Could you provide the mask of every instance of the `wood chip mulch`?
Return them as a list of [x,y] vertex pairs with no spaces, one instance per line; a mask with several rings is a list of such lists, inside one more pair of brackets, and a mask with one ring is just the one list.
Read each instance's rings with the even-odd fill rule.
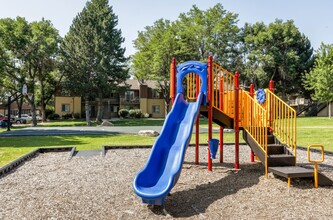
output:
[[[75,157],[68,161],[68,152],[62,153],[44,153],[26,162],[14,171],[0,179],[0,219],[146,219],[171,219],[175,218],[184,219],[332,219],[333,213],[333,187],[322,187],[315,189],[311,180],[296,179],[292,180],[293,187],[288,188],[286,179],[275,177],[271,174],[265,179],[263,166],[258,163],[249,164],[249,147],[242,145],[240,158],[241,170],[233,170],[234,153],[233,146],[225,146],[225,163],[221,164],[214,160],[213,172],[207,172],[207,156],[206,147],[200,147],[200,165],[194,165],[194,147],[188,148],[180,179],[166,199],[164,208],[147,206],[141,203],[141,199],[135,195],[132,189],[132,183],[136,174],[144,165],[150,153],[150,149],[123,149],[109,150],[105,157],[98,156],[90,157]],[[324,163],[319,169],[333,180],[333,156],[327,156]],[[307,162],[306,151],[298,150],[298,162]]]

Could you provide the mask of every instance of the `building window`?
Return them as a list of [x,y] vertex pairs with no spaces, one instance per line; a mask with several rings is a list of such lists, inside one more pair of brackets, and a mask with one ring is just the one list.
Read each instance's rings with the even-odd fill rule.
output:
[[152,108],[152,112],[155,113],[160,113],[160,106],[158,105],[153,105]]
[[70,104],[62,104],[62,112],[70,112]]
[[117,98],[119,95],[117,91],[116,90],[112,90],[110,94],[110,97],[113,98]]
[[154,89],[153,91],[152,89],[152,98],[157,99],[161,98],[160,97],[160,93],[159,90]]
[[125,97],[127,101],[130,101],[134,99],[134,91],[126,91],[125,93]]

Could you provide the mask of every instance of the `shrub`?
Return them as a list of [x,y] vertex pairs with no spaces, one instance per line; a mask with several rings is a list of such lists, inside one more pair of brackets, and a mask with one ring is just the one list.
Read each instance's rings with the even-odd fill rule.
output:
[[60,118],[59,114],[55,113],[53,113],[51,114],[47,117],[49,120],[56,120]]
[[81,115],[80,113],[74,113],[73,117],[76,119],[80,119]]
[[86,115],[85,110],[82,110],[81,113],[81,118],[86,118]]
[[142,113],[141,109],[137,109],[133,110],[135,111],[134,117],[137,118],[141,118],[142,117]]
[[72,118],[72,114],[70,113],[69,113],[62,115],[62,117],[63,119],[67,119]]
[[49,115],[54,114],[54,111],[51,109],[47,109],[46,108],[45,113],[47,119]]
[[150,117],[149,113],[144,113],[143,116],[145,118],[149,118]]
[[128,111],[128,114],[130,118],[134,118],[136,114],[136,113],[134,109],[132,109]]
[[128,117],[129,113],[130,112],[126,109],[120,109],[118,113],[119,116],[124,118]]

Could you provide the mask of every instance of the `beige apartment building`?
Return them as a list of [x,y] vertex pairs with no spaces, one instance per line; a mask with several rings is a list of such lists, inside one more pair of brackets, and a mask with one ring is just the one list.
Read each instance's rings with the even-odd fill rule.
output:
[[[150,117],[157,118],[161,118],[165,117],[165,103],[163,98],[161,94],[158,89],[157,82],[150,80],[141,81],[134,79],[127,79],[124,91],[120,93],[111,93],[109,96],[102,99],[103,113],[103,118],[107,119],[111,118],[118,117],[118,111],[121,109],[141,109],[142,113],[148,113]],[[79,97],[61,96],[59,95],[55,97],[55,113],[62,115],[70,113],[82,113],[84,110],[84,101]],[[96,100],[90,102],[91,106],[91,117],[96,117],[97,110],[97,106],[98,102]]]

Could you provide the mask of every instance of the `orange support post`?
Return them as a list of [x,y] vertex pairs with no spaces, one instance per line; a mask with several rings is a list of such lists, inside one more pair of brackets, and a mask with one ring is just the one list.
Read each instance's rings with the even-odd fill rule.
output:
[[235,163],[234,167],[235,169],[239,169],[239,72],[236,72],[235,75],[234,87],[235,89],[235,115],[234,120],[235,138]]
[[[253,99],[254,95],[254,84],[250,84],[250,95]],[[254,161],[254,153],[252,149],[251,148],[250,157],[250,162],[253,163]],[[252,106],[252,101],[251,104],[250,108],[251,116],[251,124],[252,122],[252,113],[253,115]]]
[[171,102],[173,106],[173,104],[175,99],[176,87],[175,89],[176,85],[176,59],[174,58],[172,58],[172,61],[170,75],[170,92]]
[[212,171],[212,160],[210,156],[210,147],[209,145],[212,138],[212,101],[213,83],[213,78],[212,65],[213,67],[212,60],[212,56],[209,56],[208,59],[208,170],[211,171]]
[[[219,84],[219,106],[222,111],[223,107],[223,85],[224,81],[221,81],[225,79],[221,78]],[[220,147],[219,145],[220,153],[220,163],[223,163],[223,146],[224,142],[223,137],[223,128],[224,127],[220,126]]]
[[[273,132],[273,117],[272,112],[273,104],[272,99],[269,104],[269,110],[270,108],[269,115],[269,128],[270,132]],[[269,82],[269,89],[273,94],[274,92],[274,82],[275,81],[271,80]]]
[[[196,140],[195,156],[195,164],[199,164],[199,115],[196,121],[196,137],[195,142]],[[196,96],[197,98],[200,90],[200,80],[199,75],[196,75]]]

